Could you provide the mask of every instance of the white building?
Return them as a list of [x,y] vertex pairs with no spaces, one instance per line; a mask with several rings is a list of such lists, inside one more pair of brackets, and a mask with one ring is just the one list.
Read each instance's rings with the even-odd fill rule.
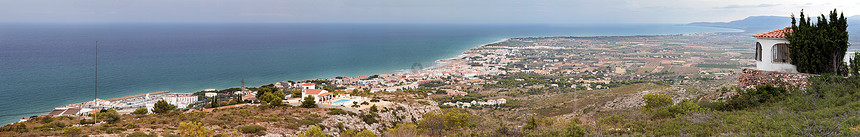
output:
[[275,86],[273,87],[280,88],[284,88],[284,86],[281,82],[277,82],[273,84]]
[[497,99],[496,102],[498,104],[505,104],[506,103],[506,99],[502,98],[501,99]]
[[190,104],[191,104],[198,101],[198,97],[197,96],[193,96],[192,93],[168,93],[162,98],[169,104],[171,104],[177,106],[177,108],[184,108]]
[[322,89],[303,89],[302,92],[302,99],[303,99],[309,96],[313,96],[314,97],[314,101],[318,103],[321,101],[325,101],[328,100],[333,99],[332,94],[332,93]]
[[206,93],[204,93],[205,97],[210,98],[217,96],[218,93],[210,92]]
[[313,83],[305,83],[301,84],[302,89],[315,89],[315,84]]
[[791,27],[788,27],[781,29],[753,35],[757,39],[756,46],[756,69],[761,70],[769,71],[786,72],[790,72],[797,73],[796,66],[790,64],[791,60],[789,56],[789,42],[784,38],[786,37],[785,33],[792,33]]

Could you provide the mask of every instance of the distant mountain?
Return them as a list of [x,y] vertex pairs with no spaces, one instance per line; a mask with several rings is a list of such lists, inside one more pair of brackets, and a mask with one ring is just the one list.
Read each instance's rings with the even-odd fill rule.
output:
[[696,22],[688,24],[689,25],[704,26],[713,27],[732,28],[745,30],[745,32],[753,33],[771,31],[769,30],[774,30],[786,27],[791,26],[791,17],[775,16],[751,16],[741,20],[737,20],[729,22]]
[[[694,22],[687,25],[704,26],[713,27],[732,28],[744,30],[746,33],[753,34],[761,33],[783,28],[791,26],[791,17],[775,16],[751,16],[742,20],[738,20],[727,22]],[[849,42],[854,43],[860,43],[860,15],[856,15],[847,17],[848,21]],[[815,16],[810,18],[814,21],[817,16]]]

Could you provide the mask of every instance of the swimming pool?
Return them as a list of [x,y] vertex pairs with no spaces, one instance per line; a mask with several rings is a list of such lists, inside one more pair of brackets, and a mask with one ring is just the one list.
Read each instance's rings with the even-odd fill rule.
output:
[[352,101],[348,99],[340,99],[342,100],[338,100],[332,103],[333,104],[337,105],[345,103]]

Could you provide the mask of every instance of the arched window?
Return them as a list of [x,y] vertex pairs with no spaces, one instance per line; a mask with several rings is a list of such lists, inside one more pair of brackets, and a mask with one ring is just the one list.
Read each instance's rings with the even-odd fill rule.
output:
[[756,61],[762,61],[762,47],[760,43],[758,42],[756,42],[756,58],[755,56]]
[[790,52],[787,44],[781,43],[782,44],[777,44],[773,46],[773,62],[786,63],[790,63],[791,61],[791,60],[789,56]]

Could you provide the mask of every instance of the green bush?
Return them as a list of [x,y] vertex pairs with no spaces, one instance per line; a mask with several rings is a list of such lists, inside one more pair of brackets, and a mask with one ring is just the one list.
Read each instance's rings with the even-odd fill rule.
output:
[[531,117],[527,120],[526,125],[523,126],[523,129],[528,130],[532,130],[536,129],[538,125],[537,124],[536,119],[533,117]]
[[116,110],[112,109],[108,109],[106,110],[102,110],[102,112],[97,113],[98,117],[98,120],[101,120],[111,124],[116,123],[121,121],[121,116]]
[[81,128],[79,127],[67,127],[69,128],[65,128],[63,134],[71,136],[79,136],[77,135],[81,134]]
[[323,119],[317,118],[318,116],[314,117],[308,117],[298,121],[298,124],[303,125],[312,125],[317,124],[323,121]]
[[28,132],[30,131],[26,124],[22,123],[18,123],[20,124],[15,124],[13,129],[12,127],[12,130],[19,133],[23,133]]
[[776,87],[768,84],[769,85],[759,85],[754,89],[750,89],[739,91],[738,90],[739,94],[732,97],[722,105],[717,108],[723,110],[735,110],[749,108],[758,106],[765,103],[774,102],[779,101],[783,99],[787,96],[788,92],[785,88],[780,87]]
[[54,121],[54,118],[52,117],[43,117],[39,118],[39,121],[44,124],[46,124]]
[[152,112],[158,114],[164,114],[169,112],[177,108],[175,105],[168,104],[165,100],[159,100],[159,101],[155,103]]
[[432,134],[437,134],[450,131],[459,130],[470,128],[469,123],[471,116],[467,113],[462,112],[457,110],[437,110],[424,114],[421,119],[417,122],[419,128],[428,130]]
[[566,126],[566,136],[569,137],[584,137],[588,135],[586,131],[581,127],[575,123],[574,122],[570,122],[568,126],[567,128]]
[[680,102],[675,104],[671,107],[670,106],[670,111],[676,114],[680,114],[692,112],[694,111],[698,111],[701,107],[696,103],[688,99],[684,99],[684,100]]
[[63,128],[68,126],[67,124],[59,121],[55,121],[50,123],[44,124],[40,127],[43,129],[58,129]]
[[210,129],[206,129],[202,122],[189,121],[191,122],[184,123],[180,123],[178,127],[179,133],[180,135],[185,136],[193,136],[197,137],[204,136],[211,136],[215,133]]
[[422,87],[437,87],[445,85],[445,83],[444,82],[439,80],[434,80],[436,81],[431,81],[423,83],[418,86]]
[[243,126],[238,128],[239,131],[243,133],[258,133],[266,130],[266,128],[258,125],[251,125],[249,126]]
[[328,113],[327,111],[327,114],[332,115],[340,115],[347,114],[349,113],[341,109],[337,108],[331,108],[330,108]]
[[646,104],[644,107],[647,109],[652,109],[664,107],[672,105],[673,102],[671,97],[662,94],[650,93],[652,94],[647,94],[643,96],[643,100],[644,99]]
[[378,109],[376,105],[375,104],[371,106],[369,110],[372,112],[378,112]]
[[134,112],[130,113],[132,114],[141,115],[147,114],[149,113],[147,108],[143,107],[141,108],[136,109]]
[[675,115],[688,113],[690,112],[699,110],[700,106],[696,103],[688,99],[685,99],[677,104],[673,103],[672,98],[666,95],[653,93],[651,94],[647,94],[643,96],[646,104],[643,110],[644,111],[651,115],[652,118],[657,119],[661,118],[674,117]]
[[372,113],[368,114],[363,113],[358,116],[366,123],[369,124],[378,123],[378,119],[377,121],[376,117],[379,117],[378,114],[371,112]]
[[300,106],[306,108],[316,108],[317,106],[315,100],[314,102],[315,98],[312,96],[309,96],[305,97]]
[[138,131],[136,132],[135,132],[126,136],[127,137],[156,137],[156,135],[151,135]]
[[327,135],[323,132],[321,128],[315,125],[311,126],[307,129],[307,130],[302,133],[300,133],[299,132],[298,137],[326,137]]

